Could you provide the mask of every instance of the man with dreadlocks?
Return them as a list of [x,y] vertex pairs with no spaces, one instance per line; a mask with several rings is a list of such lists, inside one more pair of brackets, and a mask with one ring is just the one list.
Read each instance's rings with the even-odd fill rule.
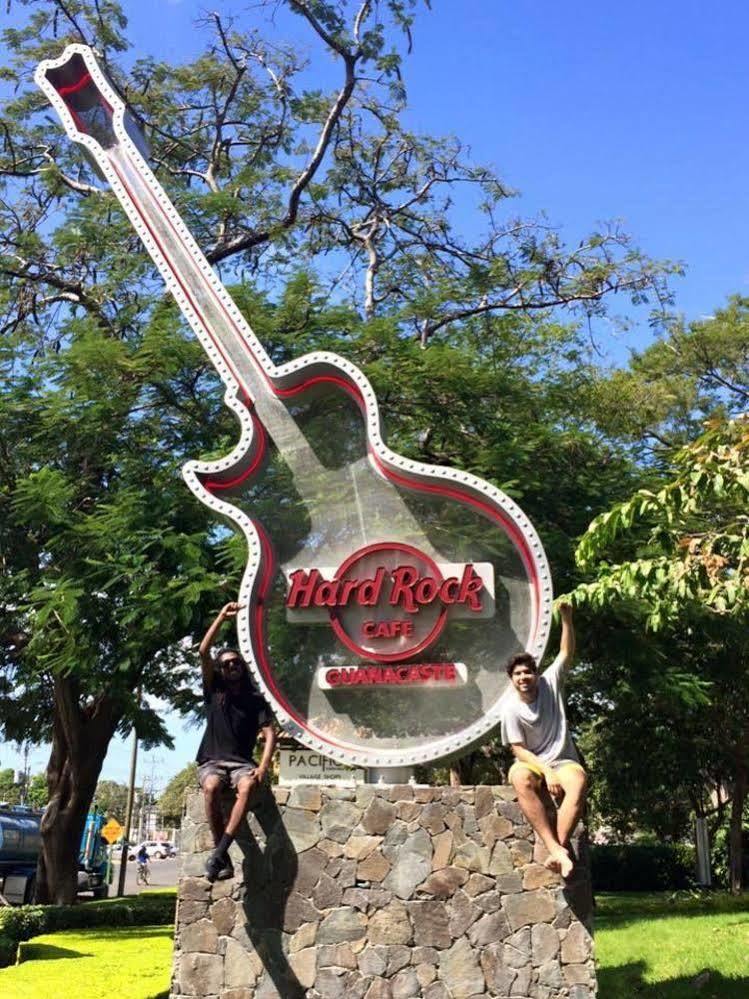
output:
[[[214,658],[211,649],[222,624],[228,619],[235,618],[242,605],[232,601],[223,607],[206,633],[200,645],[204,701],[206,708],[206,727],[197,755],[199,781],[204,794],[207,816],[216,846],[205,865],[206,876],[210,882],[233,877],[234,871],[228,851],[240,823],[246,814],[251,798],[265,779],[276,744],[276,733],[270,708],[251,680],[247,666],[239,652],[231,648],[225,648]],[[236,798],[228,819],[224,822],[221,805],[221,788],[231,786],[236,790]],[[264,748],[259,765],[252,757],[259,732],[264,738]]]

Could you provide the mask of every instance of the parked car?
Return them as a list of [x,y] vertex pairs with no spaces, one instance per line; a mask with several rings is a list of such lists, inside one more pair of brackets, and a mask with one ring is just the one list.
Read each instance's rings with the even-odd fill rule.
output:
[[131,847],[128,854],[130,860],[134,860],[142,845],[145,846],[149,859],[156,859],[158,860],[176,856],[178,852],[172,842],[164,840],[158,841],[146,841],[142,844]]

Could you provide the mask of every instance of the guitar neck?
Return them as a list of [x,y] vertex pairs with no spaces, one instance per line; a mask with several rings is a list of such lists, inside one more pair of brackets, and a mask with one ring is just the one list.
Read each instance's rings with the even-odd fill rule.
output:
[[111,187],[148,252],[227,388],[255,407],[257,415],[287,462],[298,470],[315,471],[319,466],[304,436],[271,386],[274,364],[219,279],[140,152],[141,140],[122,100],[102,72],[90,48],[72,44],[58,60],[41,62],[35,78],[56,109],[71,139],[83,145]]
[[230,386],[237,385],[259,408],[272,395],[268,381],[274,365],[227,291],[217,278],[206,258],[142,156],[120,144],[106,151],[107,160],[105,171],[119,200],[166,283],[224,382]]

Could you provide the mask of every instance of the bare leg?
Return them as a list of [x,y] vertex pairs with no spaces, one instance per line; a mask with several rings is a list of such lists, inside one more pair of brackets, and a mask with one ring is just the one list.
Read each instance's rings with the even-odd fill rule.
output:
[[221,806],[221,779],[217,776],[212,774],[205,778],[202,786],[203,790],[207,817],[212,833],[216,847],[224,833],[224,821]]
[[257,786],[257,782],[255,778],[251,777],[242,777],[237,785],[236,792],[236,799],[231,811],[229,818],[226,824],[225,833],[234,837],[242,819],[247,815],[248,804],[253,791]]
[[540,778],[525,768],[517,768],[510,777],[518,796],[518,802],[523,813],[532,827],[542,840],[549,854],[548,866],[565,877],[572,871],[573,863],[568,852],[560,843],[549,821],[544,804],[539,794]]
[[557,774],[558,778],[564,789],[564,797],[558,810],[557,821],[557,838],[562,845],[568,847],[569,839],[581,816],[584,807],[587,783],[587,775],[580,769],[571,766],[562,768]]

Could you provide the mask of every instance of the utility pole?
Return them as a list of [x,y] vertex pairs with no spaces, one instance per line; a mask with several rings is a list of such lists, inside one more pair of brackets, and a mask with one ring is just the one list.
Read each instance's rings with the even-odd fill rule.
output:
[[152,823],[152,819],[155,815],[156,781],[156,771],[163,763],[163,757],[152,754],[150,758],[150,772],[148,780],[148,797],[144,797],[146,804],[146,821],[145,826],[146,834],[146,838],[153,838],[155,835],[155,818]]
[[[118,898],[124,894],[124,890],[129,846],[130,830],[132,819],[136,776],[138,741],[137,733],[134,725],[133,733],[128,794],[125,821],[125,828],[120,859],[117,894]],[[137,702],[140,706],[141,694],[141,688],[138,686],[137,697]]]
[[136,839],[139,844],[144,838],[144,815],[146,807],[147,786],[144,780],[139,800],[137,831]]
[[27,800],[29,781],[30,776],[29,771],[29,741],[23,742],[23,765],[22,778],[20,792],[20,804],[24,806],[27,804]]

